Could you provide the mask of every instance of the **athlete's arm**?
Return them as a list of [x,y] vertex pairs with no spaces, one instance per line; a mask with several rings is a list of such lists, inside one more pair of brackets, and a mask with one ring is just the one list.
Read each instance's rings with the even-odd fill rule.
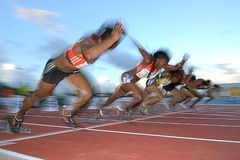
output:
[[188,76],[187,76],[185,81],[187,82],[185,82],[186,84],[189,83],[192,77],[193,69],[193,67],[191,67],[189,71]]
[[121,36],[123,30],[123,26],[122,23],[118,22],[117,22],[114,28],[110,37],[106,39],[101,42],[96,44],[97,45],[90,46],[84,43],[81,44],[81,48],[80,50],[88,62],[89,62],[96,59],[100,56],[117,41],[118,41]]
[[151,55],[144,49],[140,43],[136,41],[133,37],[130,37],[130,38],[133,43],[138,49],[140,53],[143,58],[143,63],[146,64],[150,64],[152,61]]
[[185,53],[181,62],[179,63],[178,64],[181,69],[185,63],[186,63],[190,56],[188,55],[190,54]]
[[151,55],[143,49],[142,48],[138,48],[140,53],[141,53],[141,54],[143,58],[143,63],[146,64],[150,64],[152,61]]
[[169,64],[165,66],[164,69],[164,70],[169,71],[173,71],[177,70],[181,68],[179,64],[175,65],[171,65]]
[[165,70],[170,71],[174,71],[182,68],[184,64],[185,64],[189,57],[188,53],[187,55],[186,53],[183,57],[182,61],[178,63],[175,65],[169,65],[169,64],[164,67]]

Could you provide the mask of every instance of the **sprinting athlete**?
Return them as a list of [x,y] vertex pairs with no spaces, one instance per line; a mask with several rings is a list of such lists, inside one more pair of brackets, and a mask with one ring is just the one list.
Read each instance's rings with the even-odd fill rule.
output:
[[71,47],[55,58],[48,60],[44,69],[41,80],[36,91],[35,91],[29,96],[24,99],[21,109],[15,114],[13,118],[8,119],[8,121],[10,128],[13,133],[19,133],[20,129],[25,113],[32,107],[34,103],[52,94],[53,91],[60,81],[65,78],[76,87],[77,92],[78,96],[77,100],[71,105],[62,110],[61,113],[65,122],[70,126],[77,127],[77,125],[73,118],[75,111],[86,104],[92,96],[92,91],[87,81],[83,75],[77,72],[77,71],[83,67],[91,64],[95,62],[103,53],[109,49],[115,48],[119,41],[121,37],[123,30],[123,26],[121,22],[117,22],[114,27],[107,27],[103,28],[97,33],[93,34],[89,37],[82,39],[78,41]]
[[152,107],[153,105],[157,103],[165,97],[164,91],[169,92],[171,92],[174,96],[174,98],[172,100],[172,105],[174,105],[183,99],[184,99],[181,95],[179,90],[176,87],[179,85],[181,85],[182,77],[182,69],[181,69],[189,57],[185,55],[180,63],[177,64],[178,67],[165,68],[164,67],[164,72],[163,72],[157,76],[152,79],[149,79],[146,84],[146,87],[144,93],[145,97],[140,111],[144,114],[146,114],[148,113],[148,109]]
[[142,102],[143,98],[141,89],[135,84],[138,81],[143,78],[151,79],[158,75],[161,70],[165,68],[172,69],[174,69],[180,67],[180,64],[179,64],[175,66],[169,66],[168,63],[170,59],[168,52],[164,50],[159,50],[152,54],[154,55],[150,54],[137,43],[133,41],[136,46],[137,46],[139,51],[143,58],[143,60],[134,68],[133,69],[123,73],[121,77],[122,81],[122,83],[115,91],[112,96],[107,99],[106,103],[102,105],[100,111],[100,116],[101,114],[101,109],[112,104],[114,101],[128,93],[131,93],[132,97],[131,101],[126,102],[120,106],[116,107],[115,111],[118,116],[121,116],[122,112],[125,110],[131,109],[137,106]]

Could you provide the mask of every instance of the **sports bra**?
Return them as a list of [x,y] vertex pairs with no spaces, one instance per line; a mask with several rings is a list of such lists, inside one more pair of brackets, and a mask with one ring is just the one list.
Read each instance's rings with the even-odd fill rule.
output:
[[88,65],[89,65],[87,62],[86,58],[82,55],[84,54],[75,55],[73,51],[73,48],[72,47],[70,48],[64,52],[64,56],[66,57],[67,55],[70,62],[72,65],[73,66],[79,69]]
[[148,78],[148,74],[149,74],[153,64],[153,62],[150,64],[146,65],[142,62],[141,62],[137,65],[136,69],[137,69],[136,73],[137,77],[142,78],[146,78],[150,79],[156,76],[157,76],[160,71],[161,70],[155,69],[154,69],[149,77]]

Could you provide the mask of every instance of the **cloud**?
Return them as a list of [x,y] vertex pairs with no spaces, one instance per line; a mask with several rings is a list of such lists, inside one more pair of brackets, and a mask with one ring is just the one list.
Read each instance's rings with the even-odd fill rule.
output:
[[231,67],[231,64],[225,63],[227,64],[217,64],[216,67],[224,72],[224,74],[230,75],[237,74],[238,73],[238,69],[236,68]]
[[39,52],[44,53],[42,52],[53,55],[54,54],[59,54],[61,53],[71,45],[66,41],[62,39],[52,39],[48,41],[45,41],[45,43],[39,46],[37,50]]
[[212,77],[216,79],[217,77],[218,81],[231,83],[235,83],[240,81],[240,69],[238,65],[237,67],[238,63],[237,64],[232,61],[234,63],[225,63],[217,64],[216,66],[218,70],[215,74],[216,75],[212,75]]
[[59,15],[58,13],[50,11],[40,9],[21,7],[23,6],[18,6],[14,8],[17,16],[22,19],[28,20],[42,27],[48,31],[50,33],[54,34],[64,32],[65,28],[64,26],[59,24],[55,24],[55,22],[57,19]]
[[24,44],[20,42],[13,40],[7,40],[6,42],[10,45],[14,47],[24,47]]
[[[134,53],[134,54],[130,51],[131,52],[124,50],[126,51],[121,50],[117,49],[119,50],[114,50],[109,53],[105,54],[102,59],[102,60],[107,62],[117,67],[118,68],[125,70],[128,70],[134,68],[137,64],[139,62],[142,60],[140,56]],[[138,52],[136,51],[135,51],[136,53]]]
[[5,51],[6,53],[6,48],[0,43],[0,55],[4,53]]
[[234,78],[235,83],[236,82],[240,82],[240,74],[236,76]]
[[8,51],[6,47],[6,46],[1,43],[0,44],[0,63],[5,62],[3,61],[7,61],[7,58],[5,56]]

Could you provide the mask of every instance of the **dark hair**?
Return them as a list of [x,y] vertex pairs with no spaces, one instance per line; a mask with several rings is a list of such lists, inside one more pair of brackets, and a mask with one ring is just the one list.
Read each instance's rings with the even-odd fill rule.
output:
[[157,51],[153,54],[153,58],[154,60],[158,58],[163,58],[167,60],[168,63],[170,60],[170,55],[167,50],[159,50]]
[[196,80],[196,76],[194,75],[192,75],[190,79],[190,81],[192,81]]
[[211,84],[211,80],[205,80],[206,84],[209,85]]
[[205,80],[201,79],[203,80],[202,83],[203,86],[209,86],[211,82],[210,80]]
[[170,75],[170,78],[175,77],[183,77],[184,75],[184,70],[183,69],[179,69],[177,70],[169,71]]
[[167,60],[167,64],[170,60],[170,56],[167,50],[159,50],[155,52],[152,56],[153,60],[153,64],[149,73],[147,77],[148,78],[149,78],[151,74],[154,69],[154,68],[156,61],[158,58],[165,59]]

